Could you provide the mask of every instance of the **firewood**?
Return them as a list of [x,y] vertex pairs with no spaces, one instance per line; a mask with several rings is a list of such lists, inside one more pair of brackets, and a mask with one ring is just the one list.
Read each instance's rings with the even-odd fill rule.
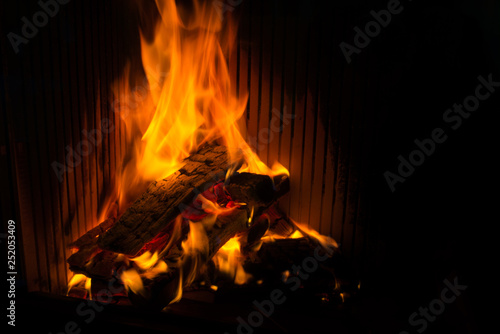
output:
[[92,245],[86,245],[70,256],[67,261],[69,265],[69,269],[75,273],[82,274],[90,278],[96,278],[109,279],[112,277],[113,267],[115,266],[116,260],[118,254],[104,250],[100,250],[96,243]]
[[289,179],[287,175],[282,174],[272,178],[266,175],[255,174],[244,172],[242,173],[236,173],[230,176],[229,179],[225,181],[225,189],[231,196],[234,201],[246,203],[249,207],[260,208],[266,208],[277,201],[282,196],[286,194],[289,190]]
[[75,241],[68,245],[69,248],[74,248],[79,249],[86,245],[89,245],[98,241],[94,238],[103,233],[111,227],[115,223],[115,218],[108,218],[97,226],[88,231],[83,235]]
[[84,269],[85,265],[89,262],[92,257],[99,253],[99,249],[96,243],[92,244],[89,244],[82,247],[75,253],[70,256],[67,260],[67,262],[70,266],[71,270],[77,273],[84,273]]
[[[109,254],[105,257],[103,257],[102,251],[97,244],[97,237],[111,227],[115,223],[115,218],[109,218],[90,230],[75,241],[68,245],[69,248],[78,250],[66,260],[73,272],[86,275],[87,277],[96,278],[110,278],[112,273],[112,266],[116,255]],[[103,258],[108,260],[100,263],[95,262]]]
[[197,152],[186,159],[184,165],[177,172],[162,180],[154,182],[149,186],[146,192],[129,207],[114,225],[106,232],[99,236],[98,245],[102,249],[133,256],[147,243],[151,240],[180,214],[182,207],[190,203],[196,195],[202,192],[213,183],[224,178],[228,170],[236,165],[236,170],[242,163],[242,159],[232,164],[226,147],[221,146],[205,145]]
[[[166,306],[176,297],[179,286],[186,286],[213,257],[224,244],[238,234],[249,233],[252,239],[260,238],[269,227],[269,220],[265,218],[252,220],[253,216],[259,218],[260,214],[254,214],[264,210],[269,207],[289,190],[289,181],[287,176],[281,175],[272,179],[268,176],[249,173],[235,173],[226,181],[225,188],[232,200],[241,204],[243,206],[226,215],[219,215],[213,227],[205,231],[208,242],[208,248],[203,252],[186,252],[174,246],[163,258],[168,265],[168,272],[144,284],[149,291],[138,296],[132,292],[128,293],[133,303],[150,308],[160,309]],[[274,209],[271,214],[274,219],[280,218],[281,222],[274,222],[273,226],[279,226],[278,231],[285,231],[291,234],[292,226],[284,226],[290,222],[281,218],[283,214]]]
[[[212,228],[205,230],[208,243],[208,247],[202,250],[193,250],[195,251],[183,250],[179,255],[179,247],[173,247],[169,253],[162,258],[168,263],[168,272],[160,275],[152,280],[143,283],[147,291],[139,295],[129,291],[129,298],[135,305],[152,309],[159,310],[168,305],[177,295],[179,286],[183,287],[189,284],[198,274],[203,267],[217,252],[224,244],[236,235],[245,231],[248,229],[248,219],[250,214],[246,208],[239,208],[226,215],[219,215],[216,220]],[[176,261],[180,256],[180,260]]]

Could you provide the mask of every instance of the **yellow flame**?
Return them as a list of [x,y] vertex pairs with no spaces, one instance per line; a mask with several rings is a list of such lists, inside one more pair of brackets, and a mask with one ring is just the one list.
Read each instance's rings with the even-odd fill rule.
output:
[[198,272],[196,269],[201,267],[204,263],[209,253],[209,242],[204,225],[200,223],[189,222],[190,231],[186,240],[182,242],[182,248],[184,252],[183,257],[184,261],[189,257],[189,270],[185,271],[181,270],[183,277],[183,285],[189,285],[194,281]]
[[[269,175],[288,174],[286,168],[277,163],[270,168],[263,163],[247,143],[239,131],[238,121],[244,113],[249,93],[240,91],[238,97],[234,93],[225,56],[232,52],[237,31],[230,19],[222,21],[217,10],[210,2],[194,1],[189,18],[180,15],[182,8],[178,8],[175,0],[157,0],[156,4],[161,18],[156,25],[153,38],[147,38],[141,31],[141,57],[147,83],[135,78],[141,74],[130,72],[131,66],[127,66],[121,79],[113,85],[116,105],[115,110],[120,116],[127,142],[131,148],[122,164],[118,164],[116,190],[110,204],[118,200],[121,211],[144,190],[151,181],[165,178],[178,170],[186,157],[204,143],[216,141],[244,153],[245,165],[239,170]],[[233,161],[237,159],[236,150],[230,150]],[[138,99],[137,91],[141,92]]]
[[88,294],[90,300],[92,300],[91,285],[91,278],[87,278],[85,282],[85,289],[87,290]]
[[241,261],[241,257],[240,244],[237,237],[234,237],[221,247],[214,257],[214,262],[219,270],[220,271],[234,278],[234,282],[239,285],[246,283],[252,278],[252,275],[246,273],[243,267]]
[[296,230],[296,231],[292,233],[293,234],[289,236],[289,238],[294,239],[301,238],[305,236],[298,230]]
[[145,292],[141,276],[139,274],[135,268],[130,268],[130,269],[122,271],[120,277],[122,281],[126,288],[136,294],[144,295],[144,291]]
[[324,249],[327,249],[338,248],[338,246],[337,242],[333,239],[327,236],[321,234],[315,230],[310,228],[305,224],[298,223],[292,220],[298,229],[298,230],[301,234],[309,236],[309,237],[318,241]]
[[70,280],[68,284],[67,294],[68,294],[72,287],[78,285],[83,282],[86,282],[87,278],[85,275],[81,274],[75,274]]
[[147,251],[145,252],[139,256],[129,259],[132,261],[141,269],[143,270],[147,270],[154,266],[158,261],[158,251],[153,254],[150,253],[152,252]]
[[[210,2],[194,0],[191,15],[187,20],[181,13],[174,0],[155,0],[160,18],[156,24],[153,38],[146,38],[146,34],[141,31],[141,59],[147,83],[137,79],[140,73],[131,73],[132,64],[127,65],[121,79],[113,85],[115,100],[119,102],[114,110],[119,116],[121,122],[120,127],[129,149],[122,157],[122,163],[117,163],[115,191],[104,203],[100,219],[110,216],[116,201],[121,212],[144,191],[150,182],[167,177],[179,170],[187,156],[206,142],[217,142],[228,147],[233,162],[241,157],[235,154],[238,148],[244,155],[244,165],[238,170],[272,176],[290,173],[281,164],[275,163],[270,168],[263,163],[242,136],[237,121],[244,115],[249,93],[240,91],[238,97],[234,94],[225,55],[232,53],[236,31],[229,20],[222,21],[216,7]],[[158,253],[145,252],[140,256],[125,260],[127,267],[132,261],[135,266],[121,272],[121,277],[127,289],[139,294],[144,293],[142,278],[150,278],[169,269],[161,259],[181,234],[181,217],[178,217],[169,244]],[[190,266],[199,266],[210,251],[206,232],[215,222],[217,215],[230,213],[232,209],[223,208],[201,197],[203,210],[210,214],[199,223],[190,223],[189,237],[182,243],[185,259],[190,259]],[[246,282],[252,277],[245,272],[241,263],[242,257],[238,240],[233,238],[221,248],[214,258],[220,269],[235,277],[237,285]],[[175,302],[181,298],[183,285],[191,283],[195,277],[197,270],[184,270],[181,263],[179,285]],[[326,245],[332,245],[331,241],[304,227],[298,233],[310,235]],[[234,173],[234,168],[227,173]],[[138,91],[142,92],[139,99]]]
[[131,268],[127,270],[122,272],[121,278],[126,280],[125,285],[136,294],[144,294],[144,289],[142,281],[142,278],[152,279],[162,273],[167,272],[168,266],[163,260],[159,259],[158,252],[152,253],[147,251],[139,256],[128,259],[132,262],[143,272],[139,273],[135,268]]

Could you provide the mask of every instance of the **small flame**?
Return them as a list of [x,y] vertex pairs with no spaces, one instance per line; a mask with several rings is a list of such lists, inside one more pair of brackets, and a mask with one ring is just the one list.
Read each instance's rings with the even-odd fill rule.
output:
[[87,290],[89,297],[90,300],[92,300],[91,285],[91,279],[89,278],[87,278],[85,284],[85,289]]
[[168,266],[163,260],[159,260],[158,252],[152,253],[147,251],[136,257],[128,259],[128,261],[132,262],[136,267],[140,269],[140,273],[136,268],[132,267],[126,270],[122,271],[120,277],[127,288],[129,290],[136,294],[145,295],[145,290],[143,284],[143,278],[152,279],[162,273],[167,272]]
[[304,237],[304,235],[298,230],[296,230],[296,231],[292,233],[293,234],[289,236],[289,238],[294,239],[296,239]]
[[68,296],[69,291],[75,286],[79,285],[80,283],[84,282],[88,279],[85,275],[81,274],[75,274],[70,280],[68,284],[67,294]]
[[148,251],[145,252],[139,256],[130,259],[130,261],[133,261],[139,268],[143,270],[147,270],[154,266],[158,261],[158,251],[153,254],[152,254]]
[[234,277],[234,282],[239,285],[243,284],[249,281],[252,277],[250,274],[246,273],[242,265],[241,259],[242,257],[240,249],[240,243],[237,237],[233,237],[218,251],[214,257],[214,262],[219,270],[219,271],[228,275],[231,277]]
[[131,268],[123,271],[120,276],[121,279],[126,288],[136,294],[140,295],[144,295],[145,291],[141,277],[135,268]]
[[184,264],[188,258],[190,262],[188,267],[181,266],[181,270],[183,278],[180,282],[184,285],[190,285],[195,279],[199,268],[205,263],[204,259],[206,259],[209,253],[209,243],[204,224],[189,222],[190,231],[186,240],[182,242],[182,249],[184,250],[183,259]]
[[310,228],[306,225],[304,224],[298,223],[292,220],[292,221],[295,225],[300,233],[313,239],[317,240],[324,249],[333,249],[338,248],[338,246],[337,242],[333,239],[327,236],[321,234],[315,230]]
[[286,283],[286,282],[288,279],[290,275],[290,271],[288,270],[287,270],[283,272],[282,275],[282,281]]
[[248,226],[250,226],[252,222],[254,215],[254,207],[252,206],[251,210],[247,223]]

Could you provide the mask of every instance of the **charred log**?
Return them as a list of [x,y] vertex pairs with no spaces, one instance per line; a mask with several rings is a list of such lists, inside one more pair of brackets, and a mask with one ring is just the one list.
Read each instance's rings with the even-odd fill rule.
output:
[[[216,181],[223,179],[227,172],[232,166],[227,147],[206,145],[186,159],[184,165],[177,172],[162,180],[154,182],[150,185],[145,193],[130,207],[108,231],[99,237],[98,244],[100,248],[128,255],[135,255],[146,243],[150,241],[163,229],[179,215],[183,207],[187,205],[194,199],[196,195],[202,192]],[[240,165],[241,161],[235,164]]]

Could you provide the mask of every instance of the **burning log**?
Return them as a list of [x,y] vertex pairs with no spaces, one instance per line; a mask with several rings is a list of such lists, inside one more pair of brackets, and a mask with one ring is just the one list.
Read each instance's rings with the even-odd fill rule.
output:
[[70,266],[70,270],[76,273],[84,274],[88,277],[99,278],[110,278],[112,269],[116,255],[112,252],[104,252],[97,246],[97,237],[111,227],[115,223],[115,218],[109,218],[86,233],[71,244],[67,247],[78,250],[68,258],[67,261]]
[[111,217],[107,219],[103,222],[98,225],[87,232],[82,236],[75,241],[68,245],[69,248],[74,248],[79,249],[90,244],[94,244],[96,240],[95,238],[107,230],[115,223],[116,219]]
[[[131,207],[127,209],[117,222],[105,233],[99,236],[98,244],[100,248],[128,255],[135,255],[146,243],[150,241],[163,229],[179,215],[182,207],[186,206],[201,192],[207,187],[219,180],[223,179],[230,168],[234,167],[230,160],[227,148],[220,146],[205,145],[197,152],[186,159],[185,164],[177,172],[162,180],[152,183],[147,190]],[[235,164],[237,169],[242,164],[241,160]]]
[[[167,272],[150,282],[146,282],[148,292],[130,293],[131,300],[136,304],[156,309],[160,309],[172,302],[178,295],[179,288],[189,285],[199,273],[203,266],[209,262],[223,245],[238,234],[249,233],[256,230],[255,225],[252,221],[256,212],[260,212],[275,203],[280,196],[286,193],[289,185],[287,176],[278,176],[276,185],[269,176],[246,173],[236,173],[226,181],[225,189],[234,202],[245,201],[246,203],[226,214],[218,215],[213,226],[205,229],[200,222],[190,224],[190,229],[203,229],[201,235],[206,236],[205,240],[197,240],[198,245],[183,244],[184,249],[180,250],[179,247],[172,247],[163,258],[169,264]],[[266,228],[257,227],[258,235],[264,234],[269,226],[269,223]],[[200,244],[205,246],[199,248]]]
[[[237,234],[244,232],[248,229],[249,212],[245,209],[236,209],[227,215],[218,216],[214,226],[210,229],[206,230],[206,240],[190,240],[199,244],[194,245],[184,244],[185,247],[179,261],[169,261],[169,257],[175,259],[179,256],[179,249],[175,246],[164,258],[170,265],[167,273],[159,276],[149,283],[148,292],[139,294],[128,292],[133,303],[153,309],[161,309],[169,304],[177,298],[180,297],[179,290],[193,282],[200,272],[204,265],[208,263],[222,246]],[[193,223],[190,228],[203,228],[202,223]]]
[[[275,234],[289,236],[296,228],[274,205],[278,199],[289,191],[289,180],[287,175],[269,176],[250,173],[234,173],[224,180],[230,167],[236,169],[242,165],[242,158],[235,164],[231,165],[227,148],[221,146],[205,145],[199,151],[187,158],[180,170],[163,180],[151,184],[146,192],[113,224],[114,219],[106,220],[70,245],[79,250],[68,259],[71,270],[93,278],[110,279],[114,269],[119,272],[128,267],[129,274],[139,277],[138,272],[144,273],[150,270],[134,266],[130,267],[128,259],[118,261],[120,253],[131,256],[139,253],[159,251],[159,259],[167,264],[161,274],[152,276],[143,275],[141,289],[135,290],[130,286],[130,297],[133,302],[154,307],[164,307],[177,298],[182,287],[188,286],[225,243],[237,235],[244,235],[249,250],[269,229]],[[202,217],[208,213],[193,206],[196,198],[200,205],[200,198],[207,200],[204,195],[211,197],[211,201],[220,205],[224,210],[217,212],[212,224],[197,222],[186,223],[193,219],[189,216]],[[191,236],[197,231],[204,238],[202,243]],[[125,273],[124,280],[128,280]]]

